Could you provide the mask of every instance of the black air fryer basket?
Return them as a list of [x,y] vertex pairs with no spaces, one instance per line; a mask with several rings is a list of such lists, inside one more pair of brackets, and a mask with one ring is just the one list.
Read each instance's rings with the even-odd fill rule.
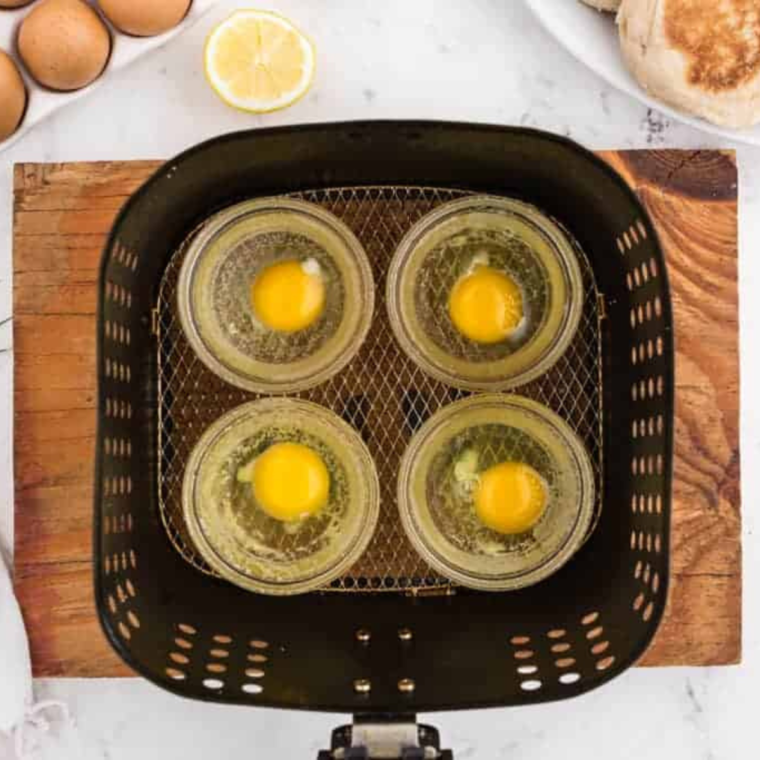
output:
[[[162,167],[128,203],[115,224],[103,258],[99,287],[98,425],[95,514],[96,603],[105,633],[122,658],[142,676],[178,694],[209,701],[378,715],[410,715],[422,711],[528,704],[574,696],[605,683],[636,662],[650,643],[662,617],[667,592],[673,443],[673,350],[671,305],[663,255],[647,213],[624,181],[601,160],[567,140],[530,130],[436,123],[350,123],[255,131],[221,137],[188,151]],[[345,219],[365,246],[375,269],[378,300],[371,337],[341,378],[302,395],[332,407],[358,428],[377,460],[383,491],[383,517],[374,543],[352,573],[321,592],[284,599],[253,594],[214,577],[187,540],[177,505],[184,461],[203,429],[224,411],[252,397],[214,377],[190,352],[176,320],[174,290],[186,240],[214,212],[246,198],[291,194],[323,205]],[[413,430],[436,409],[464,395],[430,380],[406,360],[391,337],[382,297],[385,271],[393,249],[412,223],[438,204],[467,193],[487,193],[525,199],[560,221],[577,241],[585,282],[584,317],[575,343],[552,372],[518,391],[553,406],[582,436],[595,463],[598,497],[596,528],[577,555],[552,578],[520,591],[484,594],[456,587],[433,573],[409,548],[395,518],[395,466]]]

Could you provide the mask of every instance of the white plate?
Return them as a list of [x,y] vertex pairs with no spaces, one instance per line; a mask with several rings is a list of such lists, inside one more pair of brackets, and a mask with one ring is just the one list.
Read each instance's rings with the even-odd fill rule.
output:
[[[111,54],[106,68],[99,78],[87,87],[73,92],[55,92],[44,88],[36,84],[24,69],[17,56],[15,46],[17,31],[20,24],[36,3],[14,10],[0,9],[0,48],[9,53],[18,65],[26,84],[28,96],[28,103],[24,119],[19,129],[9,138],[0,144],[0,152],[18,140],[37,123],[64,106],[82,97],[97,87],[108,78],[110,73],[123,68],[149,51],[160,47],[189,27],[220,0],[193,0],[190,10],[184,20],[175,28],[159,36],[143,38],[133,37],[118,32],[106,21],[112,37],[112,45]],[[87,0],[94,5],[95,0]]]
[[585,5],[578,0],[525,0],[527,5],[549,33],[575,57],[615,87],[657,110],[705,132],[727,137],[732,140],[760,146],[760,125],[746,130],[735,130],[723,128],[676,110],[649,96],[637,83],[627,70],[620,53],[617,32],[614,21],[614,14],[601,13]]

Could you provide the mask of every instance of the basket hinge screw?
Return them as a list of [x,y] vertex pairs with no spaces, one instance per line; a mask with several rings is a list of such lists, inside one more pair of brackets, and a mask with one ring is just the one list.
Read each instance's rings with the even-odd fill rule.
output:
[[357,630],[355,636],[357,641],[364,643],[369,643],[371,639],[371,632],[367,629],[361,629]]
[[356,679],[353,684],[354,690],[356,693],[363,694],[368,694],[371,690],[371,681],[368,679]]
[[402,628],[398,630],[398,638],[403,642],[410,642],[413,638],[413,632],[408,628]]
[[403,693],[409,694],[415,691],[416,685],[413,679],[407,678],[403,678],[398,683],[398,690]]

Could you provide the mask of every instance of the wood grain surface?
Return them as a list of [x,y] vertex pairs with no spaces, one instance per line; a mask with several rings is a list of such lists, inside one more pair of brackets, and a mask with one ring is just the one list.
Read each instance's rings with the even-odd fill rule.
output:
[[[107,645],[95,616],[91,575],[91,487],[95,431],[95,324],[97,271],[103,244],[118,209],[159,164],[152,162],[19,165],[15,170],[14,252],[16,587],[30,635],[34,671],[37,676],[124,676],[132,674]],[[635,151],[602,154],[636,189],[653,216],[666,250],[674,302],[677,340],[676,464],[671,593],[666,617],[643,665],[715,665],[739,662],[741,649],[741,587],[736,169],[732,153],[699,151]]]

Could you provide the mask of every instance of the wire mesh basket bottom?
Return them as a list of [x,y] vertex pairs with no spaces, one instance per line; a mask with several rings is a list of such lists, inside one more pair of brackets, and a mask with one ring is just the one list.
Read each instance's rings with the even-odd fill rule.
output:
[[[381,486],[381,516],[370,547],[349,573],[323,590],[334,592],[451,592],[454,584],[436,574],[417,554],[405,536],[396,509],[396,479],[399,463],[411,435],[428,417],[447,404],[469,394],[432,380],[407,358],[394,340],[386,313],[384,294],[387,268],[401,238],[415,222],[441,204],[468,194],[457,190],[416,187],[355,187],[311,191],[291,195],[324,207],[346,222],[364,245],[372,265],[378,297],[372,327],[362,350],[341,374],[318,387],[296,395],[331,408],[359,431],[375,459]],[[162,279],[156,308],[159,384],[159,508],[170,541],[183,558],[200,571],[213,574],[188,537],[182,514],[181,493],[185,464],[198,438],[213,421],[235,406],[259,397],[226,384],[199,361],[183,335],[176,310],[176,291],[179,272],[190,238],[173,255]],[[578,251],[584,285],[584,305],[579,331],[566,353],[548,373],[519,389],[519,393],[549,406],[564,418],[583,440],[594,464],[598,513],[601,507],[601,357],[598,295],[591,266],[582,251]]]

